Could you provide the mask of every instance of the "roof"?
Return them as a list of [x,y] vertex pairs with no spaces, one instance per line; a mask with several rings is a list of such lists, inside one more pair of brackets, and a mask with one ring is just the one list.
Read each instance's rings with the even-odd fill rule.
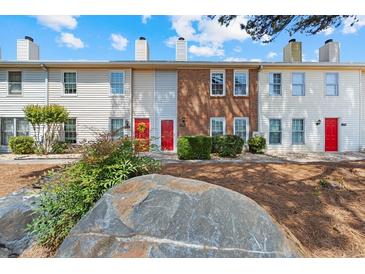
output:
[[180,69],[193,68],[228,68],[226,67],[236,68],[240,67],[249,68],[271,69],[280,68],[284,69],[307,68],[321,69],[328,68],[334,69],[338,68],[345,69],[358,69],[365,70],[365,63],[342,63],[320,62],[297,62],[293,63],[277,62],[251,62],[201,61],[161,61],[157,60],[145,61],[125,61],[127,60],[119,61],[118,60],[112,61],[102,60],[98,61],[94,60],[59,60],[55,61],[51,60],[38,60],[36,61],[0,61],[0,67],[5,68],[28,68],[43,67],[43,66],[51,68],[123,68],[150,69],[154,68],[165,69],[182,68]]

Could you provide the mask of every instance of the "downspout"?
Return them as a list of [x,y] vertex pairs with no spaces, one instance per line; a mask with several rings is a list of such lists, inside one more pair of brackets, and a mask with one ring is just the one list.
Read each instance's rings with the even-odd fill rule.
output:
[[49,105],[49,72],[48,68],[45,64],[41,64],[41,68],[46,72],[46,76],[45,81],[46,90],[45,105]]

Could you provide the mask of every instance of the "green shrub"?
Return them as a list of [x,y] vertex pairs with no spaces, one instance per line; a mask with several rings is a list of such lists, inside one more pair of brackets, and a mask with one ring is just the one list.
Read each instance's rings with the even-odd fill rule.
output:
[[266,140],[264,137],[260,136],[256,136],[249,138],[248,142],[249,150],[252,153],[258,154],[263,153],[263,151],[266,147]]
[[214,136],[212,139],[212,153],[217,153],[221,157],[235,157],[242,152],[244,141],[241,137],[234,135],[224,135],[222,136]]
[[129,178],[159,171],[160,167],[160,162],[148,157],[141,157],[134,153],[131,141],[127,139],[119,140],[115,142],[105,136],[101,136],[97,140],[83,146],[83,158],[78,162],[69,166],[65,167],[63,171],[55,174],[51,177],[51,182],[44,186],[41,195],[39,205],[36,211],[38,217],[29,225],[29,230],[35,234],[40,244],[54,250],[59,246],[72,228],[91,208],[109,188]]
[[54,143],[52,147],[51,153],[54,154],[61,154],[65,153],[68,148],[68,144],[66,142],[58,141]]
[[198,159],[210,159],[210,155],[212,148],[212,144],[211,137],[207,136],[183,136],[178,139],[177,152],[178,158],[183,160]]
[[35,146],[35,142],[33,138],[34,137],[26,136],[17,136],[15,137],[10,137],[9,142],[9,146],[12,152],[16,154],[30,154],[34,153]]

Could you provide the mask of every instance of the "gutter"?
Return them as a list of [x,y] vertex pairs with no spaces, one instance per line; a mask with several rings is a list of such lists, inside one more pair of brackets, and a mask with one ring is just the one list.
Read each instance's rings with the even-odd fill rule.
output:
[[45,83],[46,87],[46,92],[45,105],[49,105],[49,72],[48,67],[44,64],[43,63],[40,65],[43,71],[44,70],[46,73]]

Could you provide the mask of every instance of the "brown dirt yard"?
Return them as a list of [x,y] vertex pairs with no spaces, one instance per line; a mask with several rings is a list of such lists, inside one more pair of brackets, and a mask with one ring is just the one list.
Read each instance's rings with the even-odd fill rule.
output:
[[23,187],[30,186],[42,175],[48,170],[52,169],[57,167],[57,165],[51,164],[0,164],[0,197],[10,194],[10,193],[18,190]]
[[304,249],[306,256],[317,257],[365,257],[365,160],[356,162],[322,163],[299,164],[295,163],[274,164],[264,163],[217,163],[203,164],[191,163],[165,164],[161,173],[176,176],[201,180],[228,188],[248,196],[266,209],[273,218],[298,239]]

